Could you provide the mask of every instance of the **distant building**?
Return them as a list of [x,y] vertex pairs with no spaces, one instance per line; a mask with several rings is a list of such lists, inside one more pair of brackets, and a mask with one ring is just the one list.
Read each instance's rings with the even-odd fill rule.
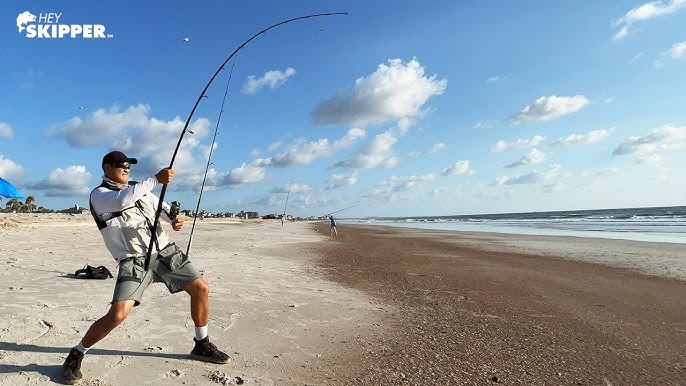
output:
[[80,207],[77,203],[75,206],[71,208],[66,209],[59,211],[60,213],[73,214],[89,214],[91,210],[84,208]]
[[238,218],[247,219],[252,219],[259,218],[258,212],[250,212],[242,211],[236,215]]

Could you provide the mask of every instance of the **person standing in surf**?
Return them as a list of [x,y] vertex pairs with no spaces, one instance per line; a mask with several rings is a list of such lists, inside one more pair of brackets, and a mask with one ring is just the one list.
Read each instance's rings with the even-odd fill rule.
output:
[[330,235],[334,235],[338,236],[337,231],[337,227],[336,222],[333,216],[331,215],[329,215],[331,229],[330,227]]

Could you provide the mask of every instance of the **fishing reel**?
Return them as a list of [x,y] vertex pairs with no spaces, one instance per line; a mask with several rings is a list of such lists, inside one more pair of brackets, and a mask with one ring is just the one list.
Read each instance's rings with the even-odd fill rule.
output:
[[176,219],[180,212],[180,209],[181,205],[179,201],[172,201],[170,205],[171,207],[169,212],[169,216],[172,220],[176,220]]

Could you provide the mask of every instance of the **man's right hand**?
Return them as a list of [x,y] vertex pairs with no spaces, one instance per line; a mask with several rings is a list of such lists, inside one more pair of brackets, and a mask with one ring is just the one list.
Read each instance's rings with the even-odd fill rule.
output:
[[170,183],[173,179],[174,178],[175,170],[170,168],[165,168],[161,170],[155,175],[155,176],[158,182],[162,184],[166,184]]

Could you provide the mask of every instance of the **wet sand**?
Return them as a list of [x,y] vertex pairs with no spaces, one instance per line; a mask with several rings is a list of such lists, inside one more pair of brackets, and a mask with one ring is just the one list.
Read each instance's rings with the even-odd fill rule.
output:
[[[339,230],[339,236],[316,246],[326,277],[349,288],[363,291],[389,305],[383,318],[384,334],[362,338],[354,344],[356,352],[342,376],[345,384],[432,385],[686,385],[686,283],[679,273],[686,258],[686,244],[628,242],[613,240],[525,236],[416,230],[400,228],[343,225]],[[314,226],[320,233],[329,234],[328,224],[322,223]]]

